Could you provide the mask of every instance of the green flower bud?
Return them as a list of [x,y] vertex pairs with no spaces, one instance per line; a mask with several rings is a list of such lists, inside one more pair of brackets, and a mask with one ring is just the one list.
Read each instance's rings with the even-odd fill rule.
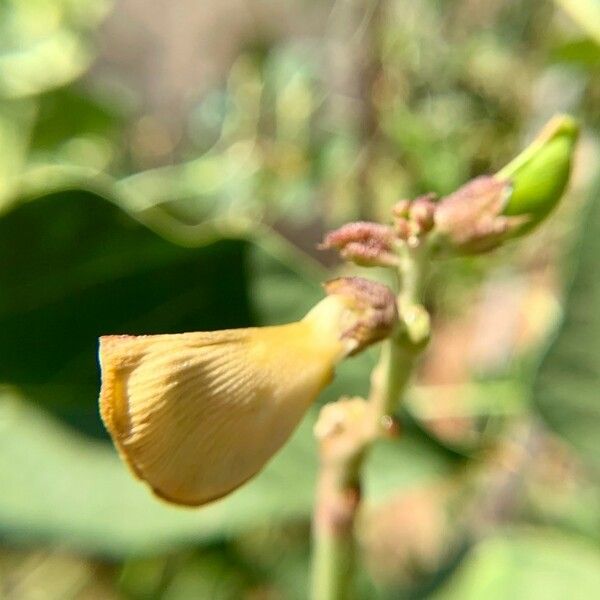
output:
[[496,174],[496,178],[510,182],[512,189],[502,213],[507,216],[522,216],[528,220],[512,233],[517,236],[530,230],[542,221],[558,203],[568,182],[573,154],[580,127],[575,119],[567,115],[556,115],[545,126],[533,142],[513,160]]
[[435,208],[434,217],[439,249],[446,252],[462,254],[479,254],[494,249],[510,239],[527,233],[543,220],[557,204],[568,182],[572,157],[578,134],[578,125],[571,116],[557,115],[549,121],[534,141],[519,155],[505,167],[493,176],[481,176],[472,180],[439,202]]

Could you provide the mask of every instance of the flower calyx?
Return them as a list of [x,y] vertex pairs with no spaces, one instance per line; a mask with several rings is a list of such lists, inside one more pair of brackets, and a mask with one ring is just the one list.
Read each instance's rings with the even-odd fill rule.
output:
[[509,182],[500,180],[493,176],[482,176],[474,179],[440,201],[435,212],[435,226],[444,243],[460,254],[476,254],[485,252],[496,248],[514,231],[528,221],[526,216],[505,216],[503,213],[513,188]]
[[347,307],[349,316],[341,336],[345,340],[352,342],[353,349],[347,354],[354,355],[368,346],[391,335],[396,328],[399,320],[396,299],[391,290],[386,286],[377,282],[358,277],[343,277],[328,281],[324,285],[327,296],[339,298]]

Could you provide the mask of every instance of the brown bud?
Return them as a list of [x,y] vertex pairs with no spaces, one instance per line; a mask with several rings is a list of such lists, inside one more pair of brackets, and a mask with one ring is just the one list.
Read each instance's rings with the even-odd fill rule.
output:
[[340,251],[342,257],[363,266],[394,266],[398,260],[393,250],[395,235],[393,230],[390,226],[369,222],[353,222],[345,225],[338,229],[328,233],[319,248],[324,249],[334,248]]
[[398,314],[395,296],[387,286],[374,281],[356,277],[344,277],[328,281],[324,285],[327,296],[338,296],[343,298],[353,313],[353,318],[348,324],[348,329],[344,331],[342,337],[354,340],[358,345],[350,354],[355,354],[369,345],[387,337],[392,333],[398,322]]

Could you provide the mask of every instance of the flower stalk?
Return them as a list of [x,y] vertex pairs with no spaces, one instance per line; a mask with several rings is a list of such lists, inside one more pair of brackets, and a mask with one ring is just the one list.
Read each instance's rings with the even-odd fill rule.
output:
[[417,245],[414,249],[403,243],[399,249],[398,271],[401,290],[397,298],[400,321],[397,331],[384,342],[379,361],[372,374],[371,389],[368,400],[360,398],[344,398],[323,408],[315,429],[315,434],[319,442],[320,467],[317,485],[316,506],[313,528],[314,550],[313,559],[312,600],[341,600],[351,597],[351,586],[356,563],[356,548],[354,530],[356,517],[361,501],[360,477],[363,463],[370,447],[376,439],[388,436],[393,426],[393,415],[411,377],[415,364],[429,337],[429,316],[421,304],[421,298],[427,249],[425,245]]
[[323,408],[315,432],[319,445],[321,466],[317,484],[317,499],[313,525],[314,552],[313,556],[312,595],[313,600],[340,600],[350,597],[350,592],[355,563],[355,541],[353,531],[356,512],[361,501],[360,468],[363,453],[370,440],[371,436],[367,428],[361,429],[366,423],[360,419],[360,414],[367,406],[361,398],[341,400]]

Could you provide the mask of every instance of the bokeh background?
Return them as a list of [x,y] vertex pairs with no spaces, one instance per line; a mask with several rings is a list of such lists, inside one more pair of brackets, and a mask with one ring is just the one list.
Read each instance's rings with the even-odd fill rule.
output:
[[[365,504],[359,519],[361,566],[356,575],[359,598],[554,599],[600,597],[600,202],[600,9],[597,0],[421,0],[114,0],[1,0],[0,13],[0,598],[15,600],[112,599],[303,599],[307,592],[316,455],[312,432],[317,406],[291,441],[259,477],[225,500],[196,511],[165,506],[130,477],[104,433],[98,414],[97,336],[112,333],[165,333],[285,322],[302,316],[320,297],[319,281],[352,270],[314,248],[325,231],[355,218],[387,221],[389,208],[397,199],[431,191],[445,195],[475,175],[495,171],[517,153],[552,114],[565,110],[584,124],[570,189],[557,213],[528,239],[485,257],[439,262],[427,291],[436,333],[401,412],[399,437],[378,444],[365,467]],[[346,362],[319,402],[366,392],[377,350]]]

